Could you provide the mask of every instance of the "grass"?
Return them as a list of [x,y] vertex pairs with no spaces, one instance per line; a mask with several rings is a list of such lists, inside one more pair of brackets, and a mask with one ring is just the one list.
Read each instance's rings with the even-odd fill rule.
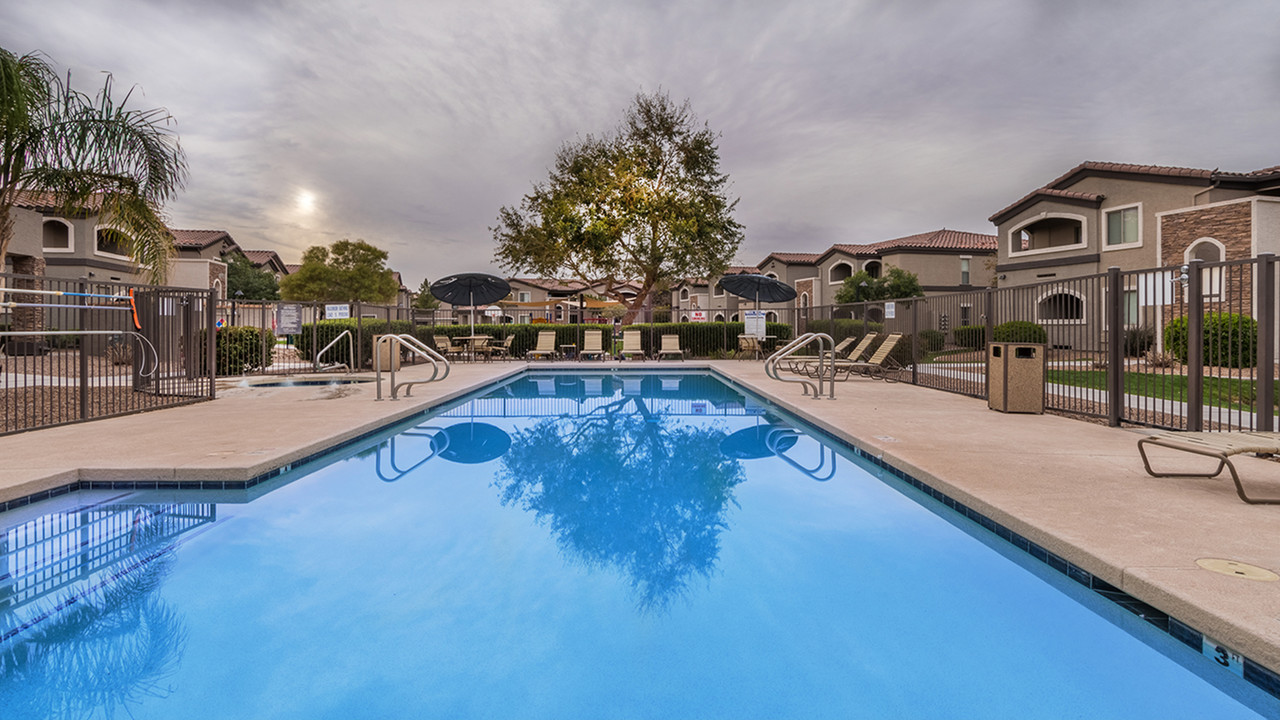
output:
[[[1254,381],[1231,378],[1203,377],[1204,404],[1213,406],[1246,411],[1253,410],[1256,396]],[[1187,375],[1125,372],[1125,390],[1127,394],[1185,402],[1187,397]],[[1105,390],[1107,373],[1103,370],[1048,369],[1046,379],[1050,383]],[[1276,397],[1280,400],[1280,382],[1274,382]]]

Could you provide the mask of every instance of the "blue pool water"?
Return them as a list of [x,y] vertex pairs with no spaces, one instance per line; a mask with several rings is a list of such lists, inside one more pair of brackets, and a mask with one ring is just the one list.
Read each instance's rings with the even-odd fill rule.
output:
[[433,417],[415,420],[249,491],[95,491],[0,514],[0,717],[292,718],[1275,718],[1280,703],[1114,604],[1105,601],[847,451],[705,374],[526,375]]

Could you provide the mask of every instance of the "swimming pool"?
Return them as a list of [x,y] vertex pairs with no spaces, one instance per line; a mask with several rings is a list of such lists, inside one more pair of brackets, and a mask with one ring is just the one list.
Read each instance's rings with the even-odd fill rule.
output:
[[701,373],[599,373],[585,375],[529,373],[430,417],[416,419],[265,483],[253,492],[95,491],[0,515],[0,717],[76,716],[125,708],[136,717],[528,717],[532,718],[961,717],[1275,717],[1277,700],[1208,664],[1202,656],[1028,556],[881,468],[868,463],[764,403]]

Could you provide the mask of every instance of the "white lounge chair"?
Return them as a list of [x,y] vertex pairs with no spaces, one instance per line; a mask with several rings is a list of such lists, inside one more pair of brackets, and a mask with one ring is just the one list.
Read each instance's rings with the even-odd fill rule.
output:
[[[1247,453],[1275,455],[1280,453],[1280,432],[1161,432],[1138,439],[1138,448],[1147,472],[1154,477],[1202,477],[1211,478],[1219,476],[1224,468],[1229,470],[1238,495],[1242,501],[1251,504],[1280,504],[1280,497],[1253,498],[1247,494],[1236,469],[1229,459],[1232,455]],[[1209,457],[1219,462],[1213,473],[1186,472],[1156,472],[1150,465],[1146,445],[1152,445]]]

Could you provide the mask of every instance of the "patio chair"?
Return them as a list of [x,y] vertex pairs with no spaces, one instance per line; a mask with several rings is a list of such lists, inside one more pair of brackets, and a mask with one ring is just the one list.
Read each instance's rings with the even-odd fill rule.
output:
[[902,337],[902,333],[891,333],[881,344],[867,361],[843,360],[837,359],[833,361],[834,369],[833,380],[845,380],[856,373],[865,377],[885,380],[887,382],[897,382],[899,374],[904,367],[890,356]]
[[637,330],[627,330],[623,332],[623,347],[619,355],[624,359],[630,357],[639,356],[640,360],[645,360],[645,355],[642,345],[641,331]]
[[754,335],[747,335],[743,334],[738,336],[738,351],[737,358],[741,360],[745,358],[749,355],[754,359],[758,359],[764,353],[759,338]]
[[602,361],[607,357],[606,353],[603,346],[606,331],[589,330],[584,332],[583,339],[583,347],[579,355],[580,359],[585,360],[594,357]]
[[665,355],[674,355],[678,356],[680,360],[684,359],[685,352],[681,349],[679,341],[679,336],[674,334],[664,334],[661,339],[661,347],[658,353],[658,359],[662,359]]
[[536,347],[526,353],[526,359],[531,360],[540,358],[550,360],[556,358],[556,352],[555,343],[556,335],[554,331],[539,331],[537,340]]
[[795,357],[789,363],[788,368],[791,372],[813,376],[817,371],[819,359],[826,359],[829,364],[836,359],[846,359],[850,361],[862,361],[872,343],[879,333],[869,332],[861,338],[857,345],[850,351],[849,346],[853,344],[854,340],[852,336],[846,338],[836,345],[831,352],[821,352],[818,358],[810,357]]
[[500,357],[504,359],[510,359],[512,345],[516,337],[514,332],[505,338],[502,343],[494,345],[487,345],[485,349],[489,353],[491,357]]
[[[1146,436],[1138,440],[1138,449],[1148,474],[1154,477],[1176,478],[1193,477],[1215,478],[1225,469],[1229,470],[1238,496],[1247,504],[1280,504],[1280,497],[1251,497],[1246,493],[1236,468],[1229,459],[1233,455],[1245,453],[1264,454],[1280,454],[1280,432],[1162,432]],[[1156,472],[1151,466],[1147,452],[1146,445],[1152,445],[1208,457],[1218,461],[1217,468],[1211,473],[1187,472]]]
[[466,345],[459,343],[454,343],[451,337],[443,335],[434,335],[433,340],[437,351],[448,358],[455,359],[464,356],[467,351]]

